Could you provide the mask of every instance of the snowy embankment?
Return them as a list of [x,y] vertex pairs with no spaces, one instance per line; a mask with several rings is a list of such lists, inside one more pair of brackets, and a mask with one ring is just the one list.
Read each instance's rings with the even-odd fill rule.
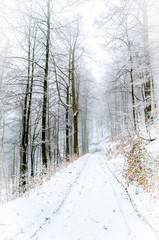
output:
[[[151,162],[152,172],[156,172],[157,176],[154,179],[154,184],[155,188],[151,192],[151,189],[146,189],[144,190],[143,186],[136,182],[129,182],[129,179],[124,178],[124,174],[123,170],[125,167],[126,163],[124,155],[118,151],[114,150],[119,143],[118,141],[107,142],[106,147],[106,152],[110,155],[108,158],[107,164],[110,170],[119,183],[121,184],[127,193],[132,205],[138,216],[144,222],[151,228],[153,232],[155,232],[159,240],[159,190],[158,186],[159,180],[158,176],[159,152],[159,138],[159,134],[155,130],[155,135],[156,139],[154,141],[145,143],[145,161],[150,167],[149,162]],[[113,150],[113,154],[111,154],[111,150]]]
[[35,189],[31,190],[28,196],[24,196],[1,206],[0,207],[0,240],[6,240],[13,239],[18,240],[32,239],[34,234],[40,230],[46,224],[48,224],[53,215],[59,212],[71,189],[73,184],[77,181],[86,163],[86,159],[81,157],[79,161],[74,162],[74,164],[70,164],[67,168],[60,171],[55,174],[51,179]]
[[30,191],[29,195],[0,206],[0,240],[28,240],[32,239],[43,240],[92,240],[120,240],[154,240],[158,239],[157,234],[148,222],[143,219],[135,209],[128,194],[122,184],[117,180],[112,171],[115,171],[113,164],[107,161],[104,151],[86,155],[80,158],[66,168],[57,173],[50,181],[46,182],[40,187]]

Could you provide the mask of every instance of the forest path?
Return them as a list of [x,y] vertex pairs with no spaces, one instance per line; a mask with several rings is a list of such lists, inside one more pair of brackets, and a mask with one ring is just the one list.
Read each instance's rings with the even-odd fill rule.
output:
[[139,218],[133,208],[129,198],[124,189],[111,172],[106,162],[107,160],[103,152],[98,152],[86,155],[56,174],[50,181],[45,183],[39,190],[31,193],[28,198],[21,198],[0,207],[0,211],[4,217],[0,217],[0,240],[58,240],[108,240],[157,240],[150,228]]
[[50,219],[50,223],[44,226],[44,228],[32,239],[43,240],[45,239],[50,240],[54,239],[59,240],[106,240],[104,239],[113,240],[127,240],[132,239],[136,240],[149,239],[156,239],[152,232],[137,216],[125,191],[113,176],[105,163],[106,159],[105,156],[100,153],[96,153],[87,156],[87,162],[75,184],[74,183],[68,196],[59,212]]

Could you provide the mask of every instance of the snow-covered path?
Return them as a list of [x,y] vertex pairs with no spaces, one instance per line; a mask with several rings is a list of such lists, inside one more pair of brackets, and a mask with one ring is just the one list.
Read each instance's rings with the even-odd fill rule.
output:
[[0,240],[7,240],[12,239],[15,240],[74,240],[117,240],[155,240],[157,239],[150,227],[145,224],[137,215],[133,208],[131,203],[124,189],[112,174],[107,166],[104,154],[100,153],[96,153],[86,155],[53,177],[51,181],[45,183],[39,192],[32,192],[28,198],[18,199],[0,207],[0,212],[4,214],[0,218]]

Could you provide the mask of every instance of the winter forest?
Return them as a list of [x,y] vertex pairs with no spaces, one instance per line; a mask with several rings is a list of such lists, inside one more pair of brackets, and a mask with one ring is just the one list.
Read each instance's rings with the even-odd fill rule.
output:
[[[128,185],[135,182],[145,191],[159,193],[158,166],[159,162],[157,149],[159,132],[159,85],[158,81],[159,71],[159,0],[153,0],[28,0],[0,0],[0,125],[0,203],[6,203],[25,195],[27,191],[38,185],[42,185],[45,179],[50,180],[52,175],[60,169],[68,166],[80,157],[102,151],[100,143],[107,140],[105,156],[110,160],[121,153],[126,160],[121,173]],[[57,240],[75,240],[76,238],[59,238]],[[139,238],[120,238],[123,239],[137,239]],[[97,237],[92,239],[106,239]],[[119,239],[114,237],[109,239]],[[157,185],[153,185],[154,181]]]

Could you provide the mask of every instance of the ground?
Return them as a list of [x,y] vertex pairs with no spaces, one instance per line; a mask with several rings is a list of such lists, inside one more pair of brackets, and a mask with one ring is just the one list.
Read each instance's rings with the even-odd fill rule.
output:
[[124,186],[113,173],[111,169],[111,165],[107,159],[104,152],[100,151],[83,156],[66,168],[56,173],[49,181],[45,182],[42,186],[30,191],[29,195],[15,200],[1,206],[0,207],[0,240],[46,240],[107,240],[154,240],[158,239],[158,233],[149,222],[136,207],[127,190]]

